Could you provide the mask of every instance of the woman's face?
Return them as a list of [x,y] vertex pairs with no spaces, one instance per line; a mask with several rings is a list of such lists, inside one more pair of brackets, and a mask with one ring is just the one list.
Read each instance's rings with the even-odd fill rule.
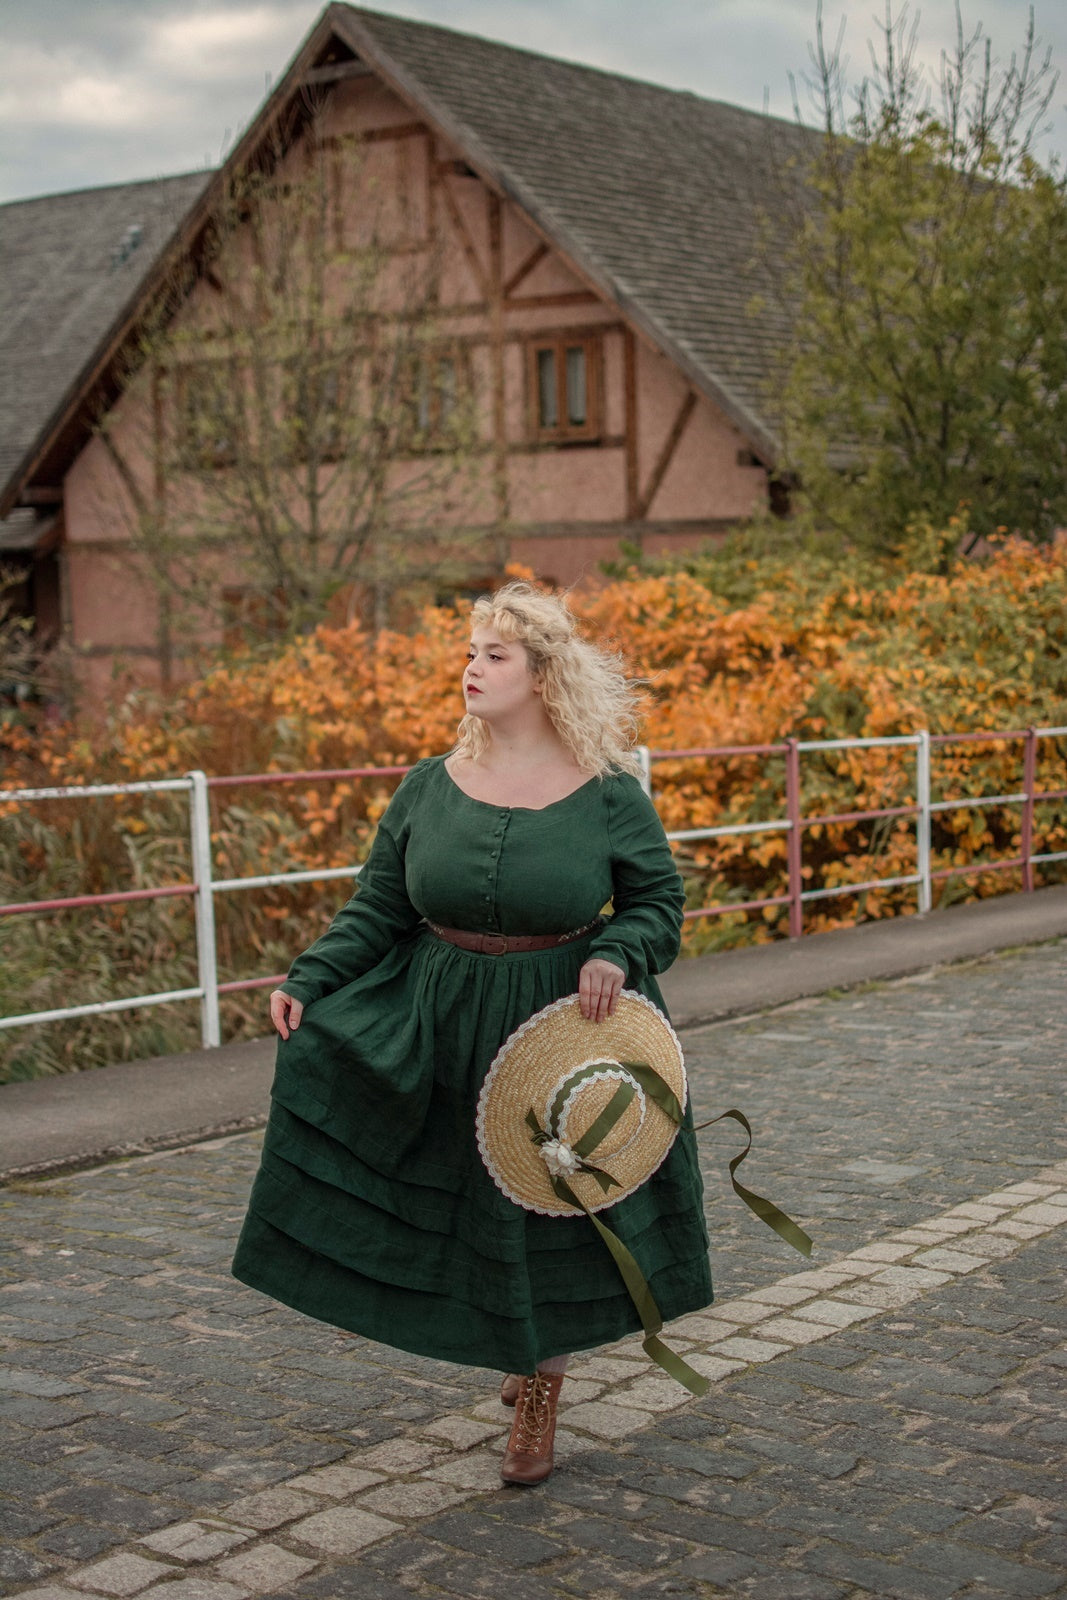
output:
[[483,626],[473,628],[466,669],[463,675],[463,690],[467,712],[492,724],[504,724],[520,720],[540,706],[541,683],[530,670],[529,658],[524,647],[516,642],[505,643],[493,627]]

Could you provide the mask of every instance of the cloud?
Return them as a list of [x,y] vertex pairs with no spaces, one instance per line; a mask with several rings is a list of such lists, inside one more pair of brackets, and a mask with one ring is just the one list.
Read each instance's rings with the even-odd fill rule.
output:
[[263,101],[268,74],[278,78],[321,8],[317,0],[236,4],[221,0],[93,0],[92,7],[56,0],[35,9],[30,0],[4,0],[7,51],[0,97],[0,199],[110,183],[197,169],[218,163]]
[[147,21],[142,60],[143,69],[149,74],[176,74],[202,83],[248,78],[252,63],[285,61],[294,51],[320,8],[313,0],[306,4],[231,6],[221,4],[210,10],[191,13],[184,9],[173,15]]
[[143,84],[117,81],[114,77],[83,73],[69,75],[54,94],[51,120],[56,126],[87,127],[125,131],[140,128],[152,117],[159,117],[163,108],[160,95],[152,92]]
[[7,81],[0,89],[0,122],[25,127],[35,125],[61,130],[110,129],[121,134],[141,127],[155,118],[165,117],[176,101],[165,85],[155,84],[132,69],[92,60],[82,49],[45,50],[34,44],[14,42],[6,57]]
[[[2,0],[6,71],[0,89],[0,199],[184,171],[217,162],[263,101],[268,76],[276,82],[324,7],[324,0]],[[745,106],[791,117],[790,71],[797,77],[802,108],[811,113],[804,80],[817,0],[566,0],[366,0],[376,9],[450,27]],[[1024,40],[1029,0],[979,0],[962,0],[966,27],[981,21],[1003,65]],[[857,12],[844,0],[826,0],[825,36],[833,42],[841,15],[848,14],[844,46],[853,83],[869,70],[867,41],[877,37],[880,0]],[[955,0],[921,0],[920,52],[936,92],[940,50],[955,45]],[[1067,69],[1067,7],[1062,0],[1036,0],[1037,30],[1052,45],[1055,61]],[[1062,84],[1051,108],[1055,131],[1046,149],[1067,150],[1067,118]]]

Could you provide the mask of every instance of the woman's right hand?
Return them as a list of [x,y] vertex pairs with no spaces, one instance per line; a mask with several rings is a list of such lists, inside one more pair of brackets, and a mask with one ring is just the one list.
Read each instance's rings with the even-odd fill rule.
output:
[[296,1031],[300,1024],[303,1010],[302,1002],[277,988],[270,994],[270,1015],[273,1026],[283,1040],[288,1040],[291,1031]]

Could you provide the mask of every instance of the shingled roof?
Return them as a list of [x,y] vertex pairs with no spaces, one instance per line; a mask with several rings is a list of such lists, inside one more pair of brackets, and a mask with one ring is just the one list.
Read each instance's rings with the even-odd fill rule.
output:
[[0,205],[0,486],[6,483],[80,386],[81,379],[165,249],[181,219],[211,177],[204,172],[31,199]]
[[[344,48],[374,70],[458,149],[476,174],[520,207],[590,284],[610,300],[724,410],[769,463],[778,453],[768,397],[775,353],[788,336],[788,316],[762,263],[764,224],[781,208],[782,184],[796,184],[792,163],[809,151],[814,134],[781,120],[443,28],[335,3],[324,13],[229,160],[237,165],[251,157],[263,131],[298,94],[306,71]],[[4,261],[0,275],[0,494],[10,502],[38,443],[50,437],[120,330],[161,258],[178,240],[212,176],[200,173],[8,204],[0,209]],[[750,309],[757,293],[765,302],[758,317]]]

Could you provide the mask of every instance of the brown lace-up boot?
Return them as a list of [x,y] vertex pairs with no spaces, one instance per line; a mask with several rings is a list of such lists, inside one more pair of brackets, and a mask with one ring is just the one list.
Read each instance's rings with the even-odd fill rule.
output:
[[501,1403],[505,1406],[511,1407],[515,1405],[518,1397],[522,1381],[522,1376],[515,1374],[507,1374],[502,1381],[500,1391]]
[[522,1377],[516,1402],[515,1417],[501,1469],[501,1477],[505,1483],[531,1485],[544,1481],[551,1473],[553,1466],[553,1448],[558,1400],[564,1374],[537,1373],[529,1377]]

